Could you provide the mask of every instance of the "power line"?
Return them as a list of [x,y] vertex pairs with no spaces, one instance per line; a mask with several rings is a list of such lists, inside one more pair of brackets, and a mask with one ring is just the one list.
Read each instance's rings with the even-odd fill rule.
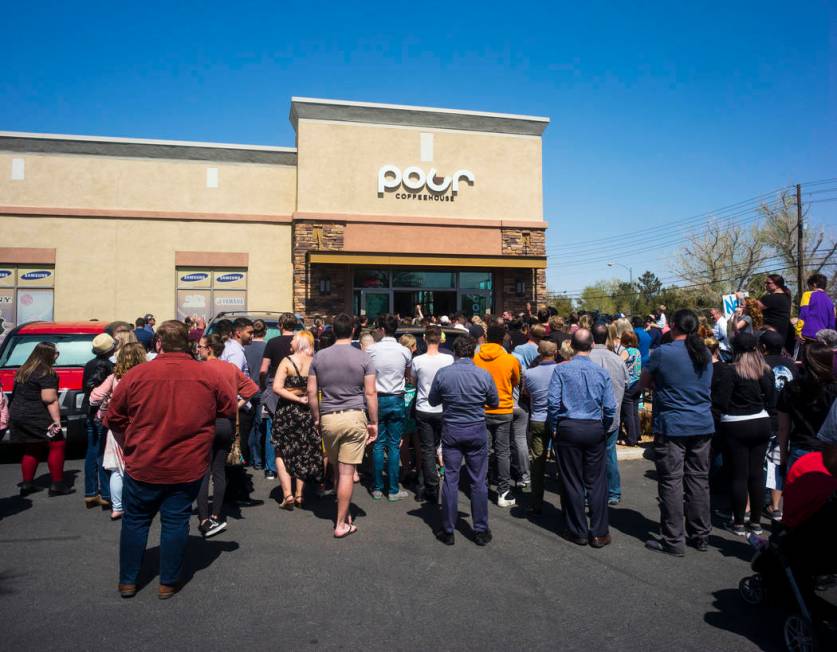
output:
[[[640,296],[642,292],[635,290],[633,291],[619,292],[611,294],[590,295],[582,298],[586,300],[621,297]],[[753,276],[770,272],[776,272],[785,271],[796,268],[795,264],[779,268],[769,267],[759,270],[755,270],[749,275]],[[667,289],[677,289],[679,290],[705,287],[711,283],[706,282],[683,285],[672,285]],[[823,267],[837,266],[837,262],[825,263],[821,261],[813,263],[809,263],[808,266],[822,264]],[[559,297],[565,297],[571,299],[581,299],[581,296],[574,296],[564,292],[556,293]],[[712,283],[722,283],[737,280],[738,277],[724,279],[718,279]]]
[[[780,254],[771,254],[759,258],[751,263],[749,262],[735,263],[730,268],[734,270],[739,269],[746,272],[747,267],[751,265],[754,267],[762,266],[766,264],[772,264],[784,261],[784,256]],[[663,285],[669,284],[684,279],[681,275],[674,274],[662,278],[656,277]],[[566,291],[564,292],[569,295],[580,295],[585,289],[578,290]],[[736,280],[742,276],[739,274],[732,280]]]
[[[663,225],[652,226],[626,233],[589,240],[585,240],[555,245],[552,249],[573,248],[583,245],[600,245],[604,242],[614,240],[622,240],[658,230],[663,226],[669,230],[681,228],[689,228],[694,220],[703,218],[720,220],[725,214],[731,211],[740,211],[744,207],[750,205],[743,213],[748,213],[753,210],[757,210],[764,204],[763,199],[771,196],[775,197],[777,193],[787,192],[793,189],[793,185],[787,185],[742,201],[717,209],[696,215],[671,221]],[[802,186],[818,186],[837,182],[837,178],[825,179],[803,182]],[[831,188],[813,191],[809,193],[830,192]],[[769,203],[779,202],[778,198]]]
[[[574,247],[581,245],[597,244],[607,240],[618,239],[630,236],[640,236],[646,233],[656,232],[661,228],[673,229],[678,228],[691,228],[695,220],[724,217],[725,213],[739,213],[744,209],[745,214],[755,210],[764,203],[765,198],[773,196],[777,193],[789,187],[774,190],[744,201],[700,214],[665,222],[664,224],[647,227],[629,232],[595,239],[571,242],[561,246]],[[773,202],[778,201],[774,198]]]
[[[619,246],[629,248],[628,255],[633,256],[653,250],[672,247],[690,242],[694,234],[694,226],[686,236],[670,233],[662,234],[654,238],[648,238],[641,242],[643,246],[630,248],[634,243],[630,241],[619,242]],[[613,253],[602,253],[602,246],[569,253],[565,255],[555,253],[547,254],[547,258],[556,259],[554,262],[563,268],[608,261],[613,258]],[[756,214],[742,220],[726,222],[719,220],[729,227],[735,226],[739,228],[755,223],[762,219],[764,215]],[[808,204],[826,203],[837,201],[837,197],[832,197],[802,202]],[[778,207],[780,204],[775,206],[761,205],[769,209]],[[619,255],[623,260],[625,251],[619,251]]]
[[[691,224],[674,228],[659,227],[655,229],[662,232],[655,236],[611,236],[621,238],[610,245],[608,239],[603,238],[592,245],[574,248],[565,254],[572,259],[600,251],[603,246],[629,246],[635,244],[644,244],[658,242],[670,242],[674,244],[687,241],[692,233],[702,225],[699,224]],[[772,204],[764,204],[727,215],[708,220],[705,224],[716,222],[730,227],[735,226],[740,227],[760,220],[763,216],[758,210],[763,207],[770,209],[778,208],[780,204],[776,202]],[[547,251],[557,252],[550,255],[557,256],[558,247],[548,247]]]

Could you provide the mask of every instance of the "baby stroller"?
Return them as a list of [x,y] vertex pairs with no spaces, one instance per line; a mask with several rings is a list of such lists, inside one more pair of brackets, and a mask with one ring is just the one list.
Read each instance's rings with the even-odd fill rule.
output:
[[822,595],[829,588],[830,575],[837,572],[837,495],[835,495],[810,519],[794,529],[777,529],[767,540],[752,535],[747,539],[757,550],[751,564],[755,574],[742,579],[739,584],[739,591],[743,599],[751,605],[782,604],[788,611],[784,624],[784,637],[786,648],[790,651],[808,652],[837,648],[837,607]]

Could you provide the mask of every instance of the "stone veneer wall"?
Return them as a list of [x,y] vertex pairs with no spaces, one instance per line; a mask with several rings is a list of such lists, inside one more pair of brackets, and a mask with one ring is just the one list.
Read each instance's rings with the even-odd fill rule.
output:
[[[546,299],[546,274],[544,269],[507,269],[503,277],[503,282],[501,290],[503,294],[502,301],[503,309],[517,313],[525,310],[526,303],[530,301],[534,309]],[[502,246],[502,256],[545,256],[545,229],[501,228]],[[521,297],[517,296],[515,287],[517,280],[523,280],[526,285],[525,295]]]
[[[321,223],[300,221],[293,224],[293,301],[294,311],[307,315],[320,314],[333,314],[338,311],[346,309],[345,303],[346,285],[345,270],[344,266],[328,265],[317,266],[313,269],[307,264],[307,255],[309,251],[342,251],[344,244],[345,223]],[[319,295],[319,283],[322,277],[329,277],[332,289],[328,295]]]

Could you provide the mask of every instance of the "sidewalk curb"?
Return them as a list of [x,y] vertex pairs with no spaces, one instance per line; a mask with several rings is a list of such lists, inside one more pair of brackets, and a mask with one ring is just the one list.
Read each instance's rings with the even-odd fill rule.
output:
[[617,447],[617,461],[626,461],[637,460],[645,458],[645,452],[650,448],[650,444],[641,444],[635,447],[619,445]]

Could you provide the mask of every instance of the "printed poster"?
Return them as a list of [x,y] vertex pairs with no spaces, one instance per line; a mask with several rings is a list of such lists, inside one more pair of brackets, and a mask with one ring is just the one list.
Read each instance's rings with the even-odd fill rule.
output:
[[182,321],[187,317],[193,317],[198,316],[203,318],[207,321],[211,318],[210,301],[211,292],[208,290],[178,290],[177,293],[176,319]]
[[32,321],[53,321],[54,294],[52,289],[35,289],[19,288],[17,294],[17,315],[18,323],[22,323]]

